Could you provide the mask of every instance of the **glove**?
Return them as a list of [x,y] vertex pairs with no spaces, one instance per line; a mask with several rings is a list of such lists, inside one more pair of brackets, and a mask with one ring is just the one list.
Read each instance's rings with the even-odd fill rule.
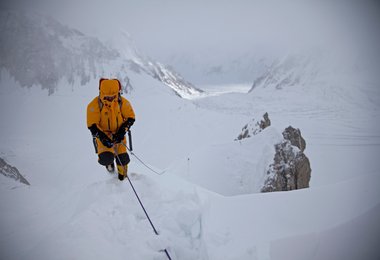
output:
[[135,120],[134,118],[129,118],[124,122],[125,128],[130,129],[133,124],[134,124]]
[[106,136],[102,138],[100,136],[99,138],[103,145],[109,148],[112,148],[114,143],[113,142],[108,136]]
[[125,127],[121,126],[117,132],[117,133],[113,135],[113,140],[115,143],[119,143],[123,141],[121,140],[123,140],[126,133],[126,131]]
[[93,137],[98,137],[98,133],[99,129],[97,128],[96,124],[94,124],[89,127],[87,128],[90,130]]
[[111,139],[103,132],[97,128],[96,124],[94,124],[90,126],[89,129],[90,130],[93,137],[97,137],[102,143],[104,145],[109,148],[111,148],[113,147],[113,143]]
[[119,143],[123,140],[126,133],[126,129],[130,129],[130,128],[134,123],[135,119],[133,118],[128,118],[120,127],[116,134],[113,135],[113,140],[115,143]]

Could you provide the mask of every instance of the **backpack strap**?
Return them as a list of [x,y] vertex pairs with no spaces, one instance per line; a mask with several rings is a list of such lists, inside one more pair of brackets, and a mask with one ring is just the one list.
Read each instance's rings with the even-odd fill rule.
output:
[[98,96],[98,103],[100,111],[101,112],[103,107],[103,103],[101,101],[100,96]]

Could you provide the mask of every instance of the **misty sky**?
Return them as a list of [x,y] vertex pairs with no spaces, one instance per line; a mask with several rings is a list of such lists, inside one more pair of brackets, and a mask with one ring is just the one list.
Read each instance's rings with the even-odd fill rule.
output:
[[[353,1],[254,1],[242,0],[231,1],[217,0],[195,0],[189,1],[167,0],[73,0],[60,1],[56,0],[33,0],[25,1],[15,0],[19,5],[45,13],[49,13],[62,22],[78,29],[85,33],[99,37],[104,40],[117,38],[121,30],[127,31],[134,40],[139,49],[158,60],[174,53],[191,53],[199,50],[218,51],[228,54],[265,46],[291,48],[313,44],[318,45],[330,44],[334,42],[354,42],[359,37],[366,38],[371,34],[362,29],[367,27],[367,31],[376,30],[377,26],[369,29],[368,24],[374,23],[368,19],[377,16],[378,5],[370,4],[365,1],[356,1],[362,4],[348,4]],[[360,37],[360,33],[367,34]]]
[[120,41],[122,32],[127,32],[140,52],[156,60],[172,66],[187,79],[195,83],[206,83],[205,73],[219,66],[238,60],[242,63],[227,75],[225,70],[222,75],[226,78],[215,77],[206,79],[215,83],[220,81],[231,82],[253,80],[253,72],[259,73],[258,69],[250,64],[253,58],[249,54],[264,56],[268,54],[278,58],[290,52],[298,52],[316,47],[334,52],[341,51],[353,56],[367,56],[375,60],[380,60],[379,49],[380,43],[379,39],[380,9],[376,0],[347,1],[323,0],[236,0],[232,1],[220,0],[67,0],[13,0],[1,2],[1,6],[11,6],[50,15],[62,23],[91,36],[95,36],[106,43],[114,44]]

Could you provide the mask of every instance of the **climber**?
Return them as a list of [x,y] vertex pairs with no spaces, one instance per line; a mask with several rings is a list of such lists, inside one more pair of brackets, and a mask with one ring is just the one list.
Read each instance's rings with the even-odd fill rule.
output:
[[95,97],[87,106],[87,127],[91,132],[93,139],[96,152],[98,155],[98,163],[105,166],[108,172],[113,173],[115,172],[115,166],[114,161],[116,160],[119,181],[122,181],[127,176],[128,164],[130,160],[126,146],[126,139],[125,135],[127,130],[129,130],[135,121],[135,113],[129,101],[125,98],[121,96],[121,82],[117,79],[105,79],[101,78],[99,82],[99,96]]

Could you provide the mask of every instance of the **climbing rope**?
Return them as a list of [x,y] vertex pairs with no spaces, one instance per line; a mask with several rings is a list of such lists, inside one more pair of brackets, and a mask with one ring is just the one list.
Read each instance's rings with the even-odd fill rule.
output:
[[[149,222],[155,234],[158,236],[159,234],[152,222],[151,219],[148,214],[135,188],[127,174],[125,174],[125,176],[127,179],[135,195]],[[121,161],[117,152],[117,150],[115,146],[114,145],[114,149],[116,158],[120,165],[124,165],[121,162]],[[164,251],[168,259],[171,260],[171,258],[166,248],[162,251]],[[128,146],[127,148],[132,154],[132,151],[128,149]]]
[[132,142],[131,132],[129,129],[128,131],[129,142],[130,148],[125,144],[124,143],[120,143],[124,146],[125,146],[130,153],[132,155],[143,165],[148,169],[154,173],[158,175],[161,175],[166,172],[164,171],[166,170],[159,172],[155,170],[146,163],[136,155],[133,151]]
[[132,151],[127,148],[131,155],[132,155],[143,165],[148,169],[154,173],[158,175],[163,175],[161,174],[165,173],[165,170],[161,172],[159,172],[153,169],[149,166],[141,159]]

